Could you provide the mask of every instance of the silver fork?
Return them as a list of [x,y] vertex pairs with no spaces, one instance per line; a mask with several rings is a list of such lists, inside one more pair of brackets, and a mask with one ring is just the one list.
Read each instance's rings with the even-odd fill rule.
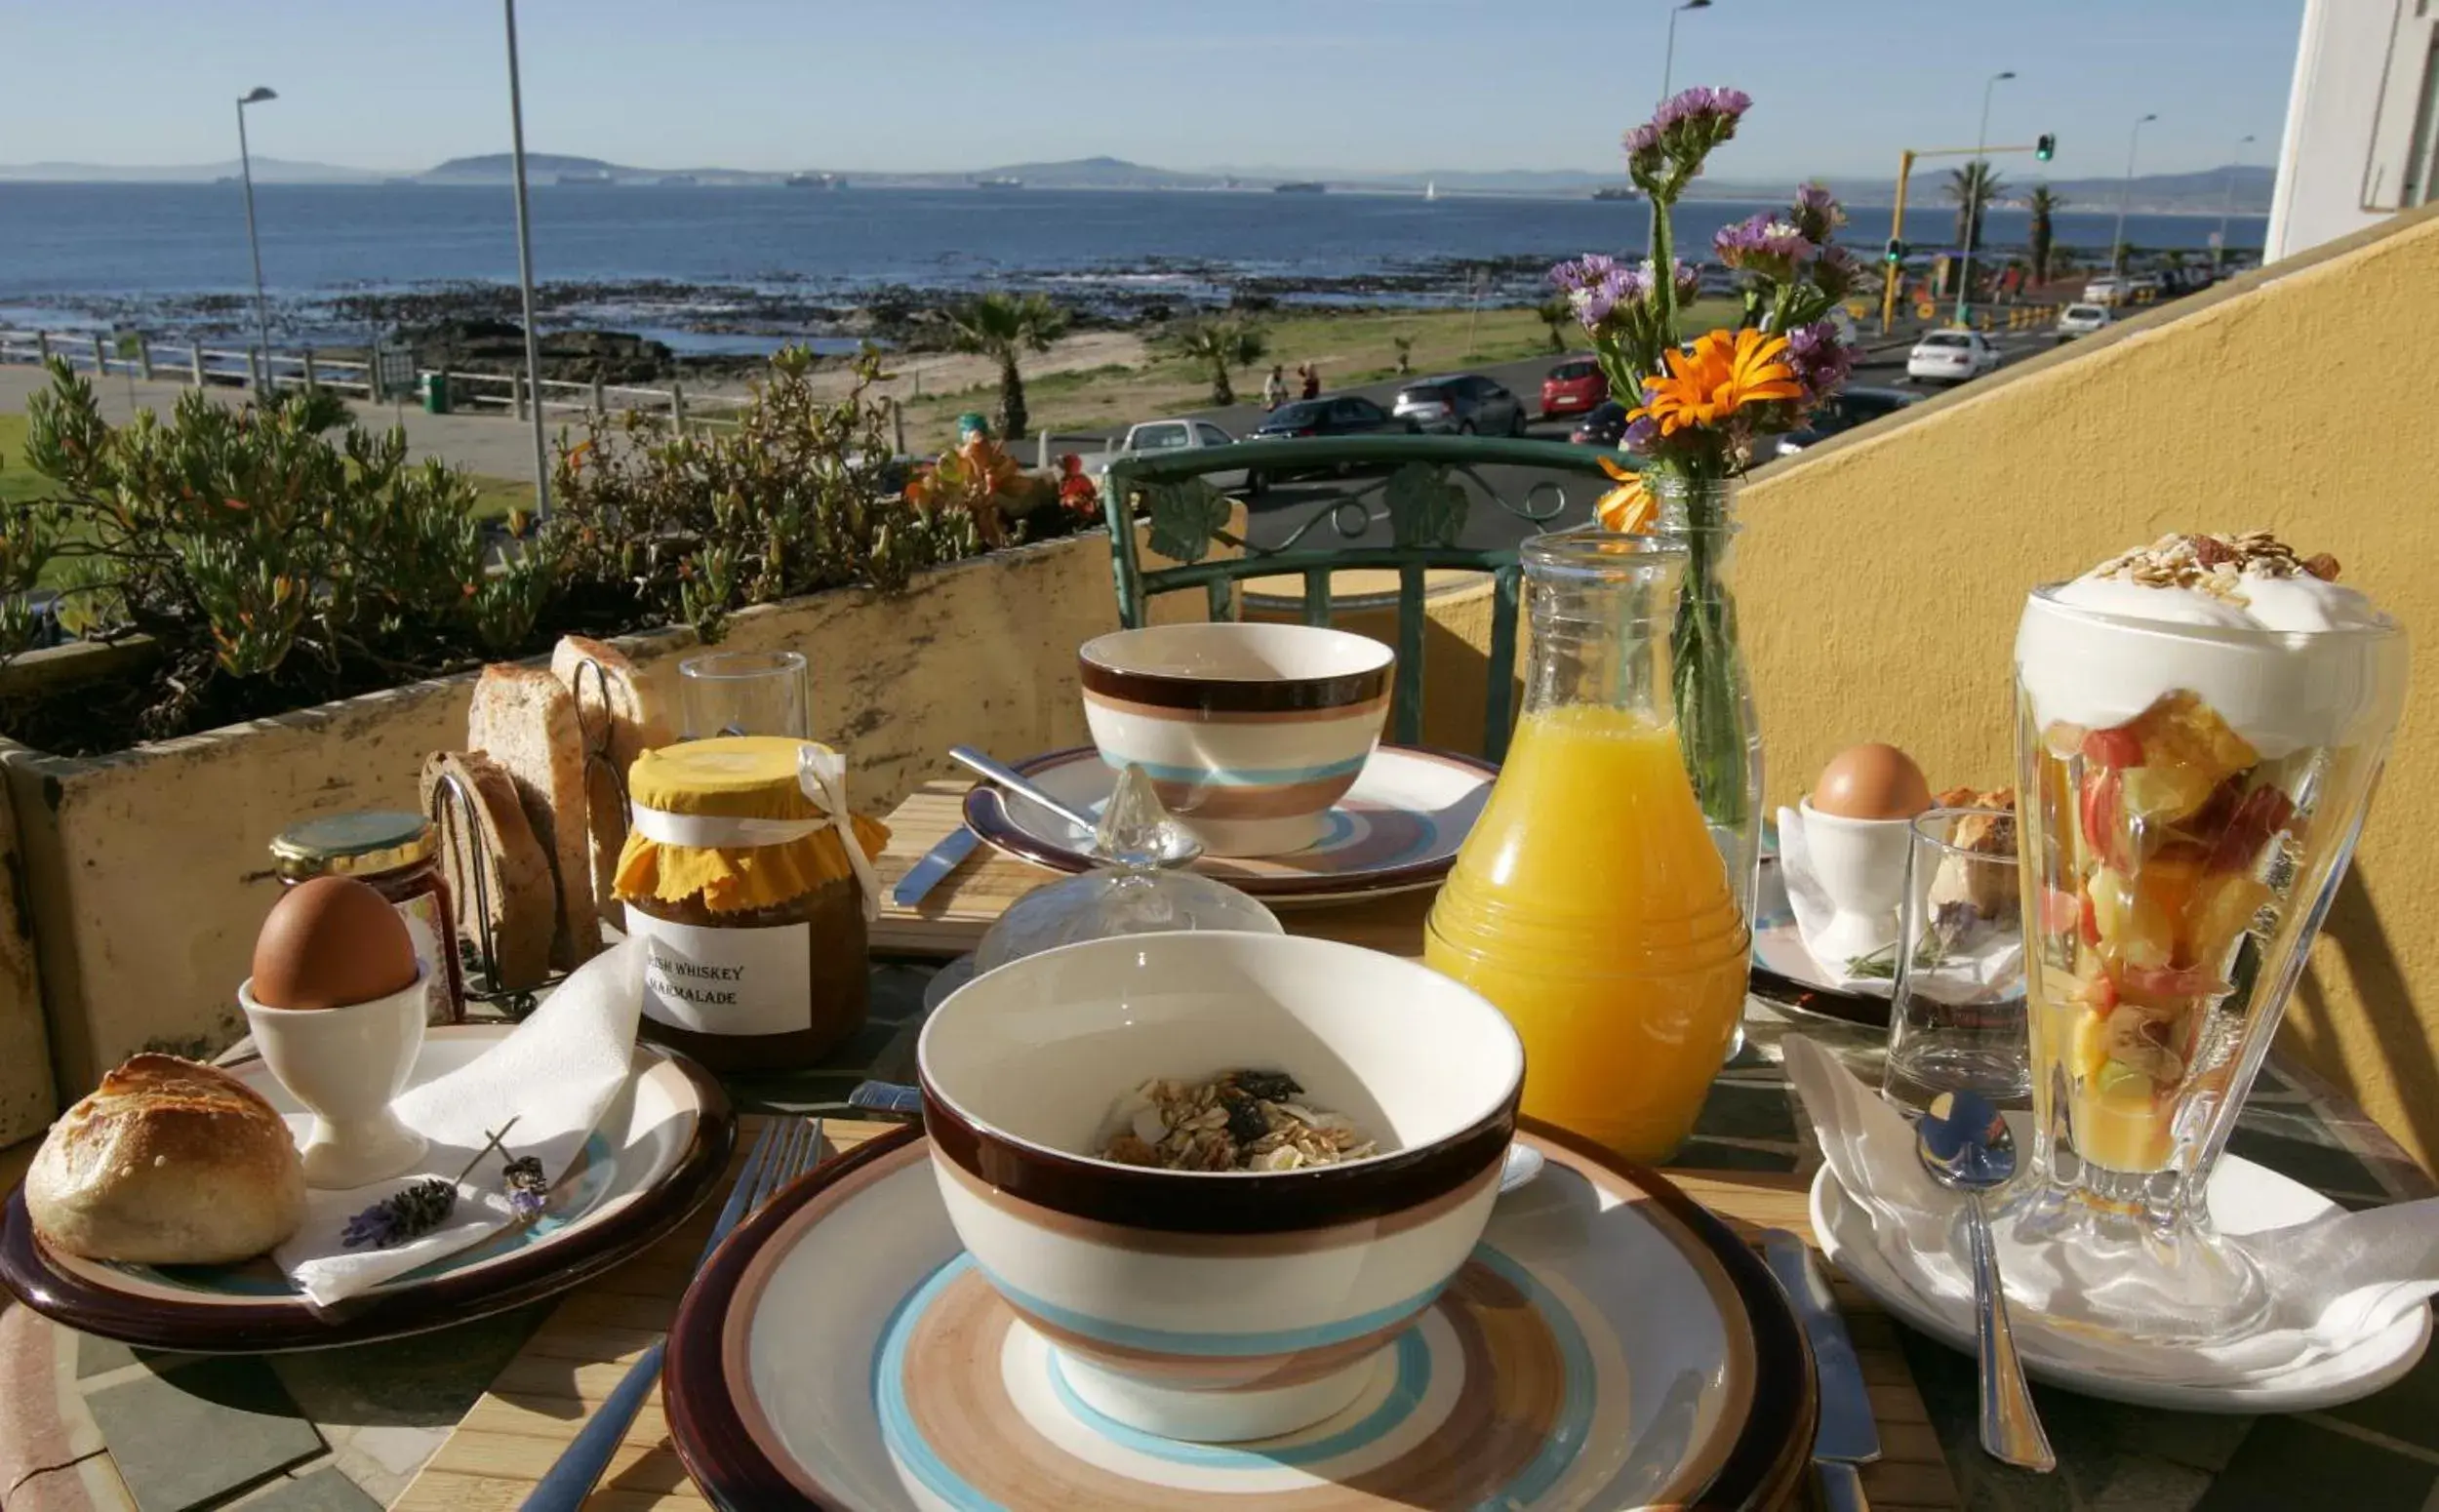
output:
[[[577,1512],[605,1473],[643,1404],[650,1397],[661,1373],[665,1351],[665,1337],[645,1351],[521,1505],[523,1512]],[[798,1117],[773,1117],[754,1145],[696,1267],[699,1271],[737,1224],[821,1159],[822,1120]]]

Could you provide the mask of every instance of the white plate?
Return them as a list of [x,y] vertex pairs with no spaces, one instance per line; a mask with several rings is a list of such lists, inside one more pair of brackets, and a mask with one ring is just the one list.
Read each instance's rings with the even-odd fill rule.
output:
[[[1459,849],[1487,801],[1498,768],[1473,758],[1383,743],[1376,747],[1347,796],[1330,810],[1331,829],[1320,843],[1304,851],[1263,857],[1204,856],[1194,868],[1277,907],[1302,901],[1338,901],[1436,886],[1454,864]],[[965,820],[984,841],[1012,855],[1071,874],[1088,870],[1094,859],[1076,847],[1075,828],[1031,801],[984,785],[967,796]],[[1084,813],[1097,814],[1114,789],[1115,775],[1089,746],[1020,760],[1011,765],[1050,795]]]
[[[2245,1413],[2311,1411],[2361,1399],[2399,1379],[2418,1363],[2431,1335],[2431,1311],[2424,1305],[2352,1347],[2297,1369],[2233,1384],[2180,1384],[2113,1375],[2058,1360],[2045,1352],[2041,1319],[2019,1307],[2010,1309],[2015,1340],[2028,1375],[2084,1395],[2147,1407],[2193,1412]],[[1827,1258],[1884,1308],[1944,1343],[1970,1354],[1976,1347],[1971,1325],[1957,1326],[1923,1298],[1878,1252],[1868,1216],[1824,1166],[1813,1179],[1810,1201],[1811,1221]],[[2227,1154],[2213,1173],[2209,1193],[2213,1216],[2224,1233],[2241,1235],[2310,1220],[2337,1208],[2313,1190],[2255,1163]]]
[[993,1507],[1258,1508],[1289,1494],[1309,1512],[1426,1506],[1620,1509],[1648,1505],[1779,1506],[1803,1474],[1815,1417],[1810,1371],[1784,1298],[1735,1236],[1665,1183],[1528,1132],[1548,1162],[1539,1180],[1500,1201],[1479,1251],[1419,1326],[1382,1353],[1374,1384],[1345,1412],[1297,1435],[1217,1447],[1156,1438],[1104,1420],[1067,1392],[1053,1353],[1008,1310],[956,1243],[923,1141],[910,1130],[852,1154],[776,1201],[734,1236],[690,1291],[671,1337],[666,1386],[671,1436],[713,1504],[768,1512],[810,1506],[866,1512]]
[[[0,1279],[36,1310],[72,1327],[150,1347],[198,1352],[263,1352],[356,1343],[448,1327],[566,1290],[638,1253],[680,1223],[710,1193],[735,1142],[734,1117],[720,1085],[693,1061],[654,1045],[638,1044],[628,1084],[613,1100],[575,1164],[555,1175],[546,1214],[395,1278],[327,1312],[317,1312],[266,1256],[230,1266],[150,1266],[100,1262],[54,1252],[32,1236],[19,1196],[12,1198],[0,1246]],[[417,1086],[461,1067],[513,1031],[512,1024],[479,1024],[428,1030],[408,1084]],[[310,1117],[256,1057],[222,1067],[265,1097],[301,1134]]]

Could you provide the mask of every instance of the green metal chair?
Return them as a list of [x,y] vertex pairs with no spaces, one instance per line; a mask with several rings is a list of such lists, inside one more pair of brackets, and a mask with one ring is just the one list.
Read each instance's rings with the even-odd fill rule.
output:
[[[1425,574],[1435,569],[1471,570],[1493,577],[1493,598],[1483,750],[1494,762],[1502,759],[1511,727],[1520,570],[1515,546],[1480,550],[1457,545],[1477,497],[1533,525],[1553,523],[1572,500],[1566,480],[1578,475],[1595,480],[1587,500],[1609,486],[1599,458],[1620,459],[1615,451],[1564,443],[1454,436],[1392,435],[1262,441],[1128,457],[1111,463],[1102,486],[1121,620],[1129,628],[1145,625],[1153,597],[1203,587],[1211,619],[1239,618],[1238,582],[1259,577],[1301,576],[1304,623],[1331,624],[1333,575],[1355,570],[1392,571],[1398,580],[1392,740],[1419,744],[1423,725]],[[1241,471],[1267,478],[1358,472],[1334,497],[1319,501],[1276,546],[1259,549],[1231,532],[1232,498],[1208,479]],[[1513,497],[1480,474],[1484,466],[1517,466],[1562,475],[1532,480]],[[1393,537],[1388,547],[1350,546],[1375,522],[1369,501],[1379,498]],[[1180,565],[1145,570],[1131,521],[1147,519],[1150,550]],[[1214,545],[1235,547],[1233,555],[1213,556]]]

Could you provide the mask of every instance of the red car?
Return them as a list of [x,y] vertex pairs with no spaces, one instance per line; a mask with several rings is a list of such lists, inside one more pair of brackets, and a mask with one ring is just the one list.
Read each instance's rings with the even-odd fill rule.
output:
[[1541,387],[1540,410],[1543,420],[1588,413],[1610,398],[1607,381],[1597,362],[1588,358],[1573,358],[1558,364],[1546,375]]

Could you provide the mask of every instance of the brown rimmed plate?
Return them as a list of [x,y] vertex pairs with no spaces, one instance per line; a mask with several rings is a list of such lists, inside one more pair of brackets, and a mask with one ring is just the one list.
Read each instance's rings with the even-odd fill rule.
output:
[[[1376,747],[1347,795],[1329,812],[1330,828],[1321,842],[1303,851],[1261,857],[1203,856],[1193,868],[1275,906],[1348,901],[1435,886],[1448,874],[1499,774],[1496,764],[1459,754],[1384,743]],[[1072,826],[1030,800],[982,784],[966,796],[965,821],[981,839],[1007,854],[1063,872],[1079,873],[1096,864]],[[1087,745],[1030,757],[1010,765],[1043,789],[1082,813],[1097,814],[1115,787],[1115,773]]]
[[1540,1176],[1500,1201],[1478,1251],[1419,1326],[1382,1354],[1376,1382],[1344,1413],[1295,1435],[1244,1445],[1198,1445],[1154,1438],[1102,1419],[1066,1390],[1055,1354],[1013,1318],[959,1247],[939,1194],[927,1139],[911,1127],[868,1143],[798,1183],[739,1228],[691,1286],[670,1336],[664,1398],[675,1447],[707,1498],[731,1512],[901,1512],[912,1508],[1286,1509],[1304,1512],[1391,1507],[1771,1508],[1791,1503],[1806,1476],[1818,1407],[1811,1358],[1787,1303],[1760,1261],[1726,1226],[1663,1179],[1537,1125],[1519,1134],[1547,1159]]
[[[266,1257],[233,1266],[161,1267],[96,1262],[53,1251],[34,1234],[20,1191],[11,1194],[0,1227],[0,1282],[34,1310],[69,1327],[151,1349],[206,1353],[276,1352],[354,1344],[443,1329],[561,1293],[625,1261],[684,1222],[715,1187],[735,1146],[736,1118],[718,1082],[692,1060],[660,1047],[638,1044],[629,1084],[611,1104],[577,1163],[554,1181],[550,1208],[543,1217],[421,1267],[325,1312],[313,1309]],[[510,1032],[510,1025],[466,1025],[429,1030],[410,1085],[456,1070]],[[294,1118],[302,1113],[258,1058],[224,1066]]]

